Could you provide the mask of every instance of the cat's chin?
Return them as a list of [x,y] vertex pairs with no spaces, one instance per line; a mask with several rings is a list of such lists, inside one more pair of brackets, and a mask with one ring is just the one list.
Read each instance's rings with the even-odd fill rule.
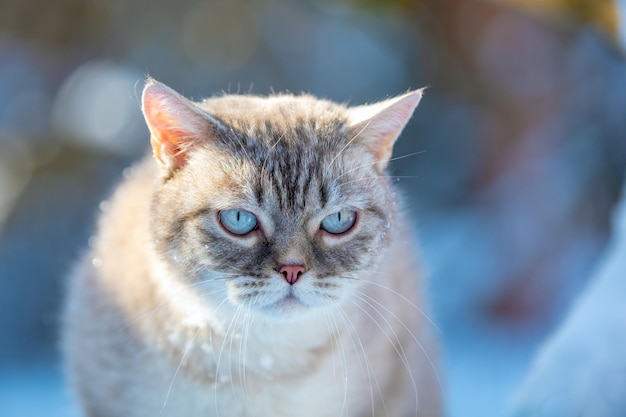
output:
[[282,298],[270,304],[259,306],[255,306],[252,308],[261,314],[277,320],[295,320],[309,316],[319,309],[318,308],[312,307],[304,303],[296,296],[290,293]]

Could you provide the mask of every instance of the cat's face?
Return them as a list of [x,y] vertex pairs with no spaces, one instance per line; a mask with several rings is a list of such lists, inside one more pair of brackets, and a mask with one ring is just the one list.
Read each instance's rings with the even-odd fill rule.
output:
[[[416,104],[416,100],[395,110],[393,102],[374,112],[374,116],[393,110],[382,123],[371,117],[359,121],[345,107],[307,97],[279,96],[271,98],[245,97],[221,97],[196,106],[160,84],[151,83],[144,94],[144,111],[150,127],[156,156],[163,166],[164,178],[155,188],[152,217],[153,233],[161,254],[180,272],[180,278],[197,287],[213,305],[245,306],[254,311],[278,317],[290,318],[336,305],[352,295],[361,278],[379,267],[393,231],[396,197],[383,170],[391,151],[391,146]],[[157,91],[150,97],[151,86]]]

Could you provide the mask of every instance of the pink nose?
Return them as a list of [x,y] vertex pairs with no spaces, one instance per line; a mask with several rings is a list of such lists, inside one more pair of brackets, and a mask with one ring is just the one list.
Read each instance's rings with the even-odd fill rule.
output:
[[302,265],[282,265],[279,270],[279,273],[283,275],[284,279],[291,285],[295,284],[305,271],[305,267]]

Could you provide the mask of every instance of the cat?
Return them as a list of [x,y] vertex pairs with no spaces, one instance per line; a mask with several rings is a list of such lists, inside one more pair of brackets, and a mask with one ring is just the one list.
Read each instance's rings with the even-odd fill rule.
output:
[[409,227],[386,170],[394,144],[422,97],[421,89],[370,105],[348,107],[308,95],[279,94],[270,96],[224,95],[194,103],[154,79],[148,79],[142,94],[142,110],[149,129],[153,155],[133,166],[106,205],[91,247],[71,275],[64,319],[64,346],[69,378],[87,417],[220,416],[298,417],[439,416],[441,387],[437,370],[437,340],[422,294],[422,279]]
[[624,299],[626,292],[626,187],[623,192],[622,200],[615,213],[612,239],[589,284],[562,324],[539,351],[521,385],[517,390],[507,415],[515,417],[552,417],[569,416],[592,417],[626,417],[626,303]]

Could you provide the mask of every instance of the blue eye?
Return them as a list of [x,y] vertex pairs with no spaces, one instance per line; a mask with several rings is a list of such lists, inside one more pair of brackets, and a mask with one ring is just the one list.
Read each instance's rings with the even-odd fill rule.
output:
[[343,210],[332,214],[324,218],[321,223],[321,228],[327,232],[333,234],[341,234],[346,232],[350,230],[354,225],[356,221],[356,211]]
[[231,209],[225,210],[219,212],[220,223],[226,230],[236,235],[245,235],[255,230],[258,224],[256,216],[248,211],[237,209]]

